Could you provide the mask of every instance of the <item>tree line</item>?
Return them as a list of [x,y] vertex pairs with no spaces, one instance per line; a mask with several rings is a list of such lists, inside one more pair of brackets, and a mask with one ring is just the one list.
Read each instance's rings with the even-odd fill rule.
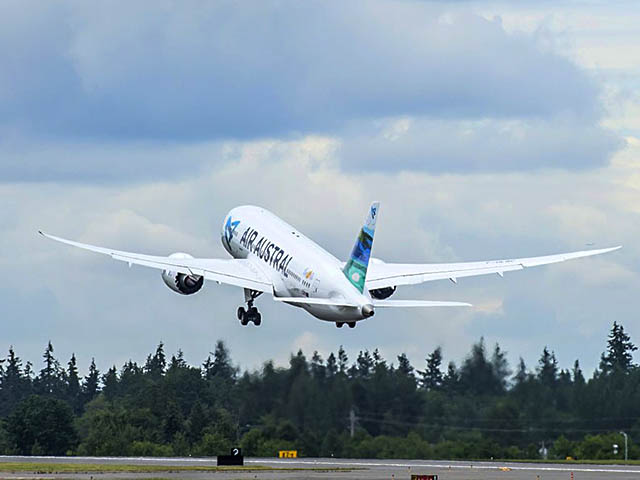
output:
[[[629,458],[640,458],[640,449],[632,440],[640,437],[640,369],[632,360],[636,348],[620,323],[614,323],[596,371],[586,380],[577,359],[570,370],[559,368],[555,353],[544,346],[536,366],[529,368],[521,358],[513,371],[498,343],[489,349],[480,338],[460,364],[445,363],[441,347],[426,355],[424,364],[414,368],[404,353],[391,362],[376,351],[363,350],[351,361],[342,347],[324,359],[315,351],[309,359],[301,350],[291,355],[288,367],[277,367],[269,360],[260,370],[239,372],[222,340],[200,366],[188,365],[181,350],[168,359],[162,342],[141,366],[132,360],[101,373],[92,359],[87,375],[81,378],[74,354],[64,367],[55,357],[52,343],[47,344],[39,372],[30,362],[23,363],[12,347],[0,364],[0,454],[210,456],[228,452],[232,446],[242,446],[246,455],[273,456],[281,449],[297,449],[300,455],[369,458],[538,458],[621,459],[623,454],[621,430],[630,435]],[[612,445],[621,445],[617,454]]]

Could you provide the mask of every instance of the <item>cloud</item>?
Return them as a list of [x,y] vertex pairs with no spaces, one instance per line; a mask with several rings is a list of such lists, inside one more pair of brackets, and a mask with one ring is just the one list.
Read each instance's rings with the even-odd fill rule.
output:
[[574,64],[545,47],[534,35],[506,33],[499,20],[490,21],[471,13],[447,14],[442,5],[379,1],[323,2],[268,1],[154,4],[154,8],[128,2],[91,6],[78,2],[65,2],[30,12],[21,1],[12,3],[4,9],[0,47],[2,99],[0,125],[66,138],[207,140],[221,138],[247,138],[307,132],[333,132],[350,120],[406,115],[464,118],[544,117],[565,113],[596,120],[600,114],[597,84]]
[[421,170],[436,173],[464,173],[536,170],[547,168],[581,169],[597,167],[606,164],[612,153],[624,145],[624,141],[612,132],[589,122],[567,117],[502,119],[488,118],[473,120],[445,119],[424,117],[416,118],[403,118],[372,122],[370,127],[345,138],[340,153],[344,169],[393,171],[404,170],[414,171]]

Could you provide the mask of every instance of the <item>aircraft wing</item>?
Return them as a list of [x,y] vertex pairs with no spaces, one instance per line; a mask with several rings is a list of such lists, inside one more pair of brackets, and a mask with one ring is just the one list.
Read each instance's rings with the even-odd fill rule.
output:
[[40,231],[41,235],[56,241],[87,250],[111,256],[113,259],[123,261],[130,265],[134,264],[164,270],[168,270],[189,275],[202,275],[205,279],[263,292],[272,292],[272,282],[249,261],[245,259],[210,259],[188,258],[175,258],[134,253],[99,247],[65,239],[44,233]]
[[602,254],[617,250],[622,247],[618,246],[610,248],[590,250],[536,257],[461,263],[411,264],[387,263],[377,260],[369,264],[366,281],[366,286],[368,290],[403,285],[414,284],[443,279],[449,279],[456,283],[458,278],[465,277],[492,274],[498,274],[502,276],[504,272],[521,270],[525,268],[561,262],[573,259]]

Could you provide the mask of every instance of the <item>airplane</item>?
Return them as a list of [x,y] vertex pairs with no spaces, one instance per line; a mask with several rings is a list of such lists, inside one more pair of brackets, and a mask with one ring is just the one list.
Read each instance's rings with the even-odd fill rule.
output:
[[186,253],[174,253],[168,256],[155,256],[122,251],[85,244],[40,232],[43,236],[62,243],[110,256],[114,259],[161,270],[164,283],[173,291],[182,295],[192,295],[201,290],[206,279],[243,288],[246,307],[240,306],[236,312],[242,326],[251,322],[258,327],[261,323],[261,315],[253,301],[263,293],[272,295],[273,300],[302,308],[318,319],[333,322],[340,328],[346,324],[353,329],[357,322],[372,317],[378,308],[472,306],[462,302],[415,300],[388,300],[399,286],[444,279],[457,283],[459,278],[490,274],[502,275],[506,272],[610,252],[622,247],[606,248],[526,258],[458,263],[435,263],[421,264],[387,263],[371,256],[374,235],[380,207],[379,202],[372,202],[349,258],[344,263],[290,225],[266,209],[256,206],[240,206],[233,209],[226,215],[221,231],[221,243],[233,259],[196,258]]

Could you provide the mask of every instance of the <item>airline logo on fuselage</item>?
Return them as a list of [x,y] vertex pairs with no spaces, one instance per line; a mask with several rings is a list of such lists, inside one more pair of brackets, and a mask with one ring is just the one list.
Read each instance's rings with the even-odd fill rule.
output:
[[293,258],[280,247],[262,235],[258,240],[259,235],[258,231],[249,227],[244,232],[239,242],[239,244],[262,260],[285,277],[288,277],[287,268]]
[[231,216],[229,216],[226,222],[224,232],[224,238],[228,247],[231,248],[231,242],[236,229],[240,222],[239,220],[233,221]]

